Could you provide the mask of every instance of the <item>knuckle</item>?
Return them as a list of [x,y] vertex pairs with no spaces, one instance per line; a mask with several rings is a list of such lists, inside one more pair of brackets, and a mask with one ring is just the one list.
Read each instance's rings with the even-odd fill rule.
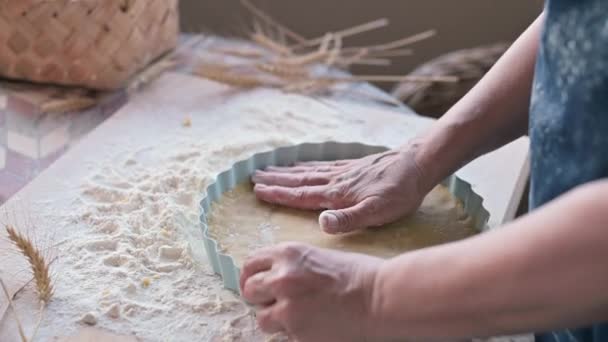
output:
[[245,262],[242,269],[242,274],[245,275],[250,275],[252,271],[253,265],[252,259],[250,256]]
[[363,212],[367,215],[375,215],[380,213],[386,206],[385,206],[383,201],[377,198],[376,199],[370,200],[367,204],[363,209]]
[[289,242],[285,243],[280,246],[281,254],[285,257],[289,259],[293,259],[298,258],[303,254],[304,247],[302,244],[294,242]]
[[267,331],[271,329],[272,325],[272,319],[271,315],[265,312],[260,312],[256,314],[256,320],[258,324],[258,325],[263,331]]
[[311,183],[314,179],[311,175],[307,174],[304,174],[300,179],[300,185],[303,185]]
[[342,212],[342,214],[338,216],[338,222],[341,227],[351,227],[354,222],[354,220],[352,214],[349,212]]
[[243,289],[243,293],[242,294],[244,299],[247,300],[251,300],[255,295],[255,290],[253,285],[248,281],[245,285]]
[[341,200],[347,197],[348,195],[348,191],[349,187],[347,184],[343,183],[338,183],[340,184],[337,184],[328,191],[328,196],[330,200],[335,200],[333,201]]
[[333,200],[332,201],[340,198],[341,196],[341,191],[339,188],[335,187],[329,190],[328,190],[326,194],[329,200]]
[[292,200],[297,201],[301,201],[305,200],[306,196],[306,194],[304,190],[302,189],[295,189],[291,192],[291,196]]
[[296,272],[290,271],[286,271],[269,282],[269,286],[270,286],[272,290],[278,294],[285,296],[293,293],[298,287],[300,282],[300,278]]
[[292,300],[286,300],[280,310],[280,314],[282,318],[286,325],[294,329],[298,320],[298,309],[296,303]]

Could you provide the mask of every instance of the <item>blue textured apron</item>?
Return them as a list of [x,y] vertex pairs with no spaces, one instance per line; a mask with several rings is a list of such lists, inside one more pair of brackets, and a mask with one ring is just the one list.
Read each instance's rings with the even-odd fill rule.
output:
[[[530,111],[531,165],[531,179],[530,210],[536,208],[581,184],[594,180],[608,177],[608,0],[548,0],[545,6],[546,17],[537,64]],[[543,342],[581,341],[590,342],[608,341],[608,324],[599,323],[594,326],[536,334],[536,340]]]

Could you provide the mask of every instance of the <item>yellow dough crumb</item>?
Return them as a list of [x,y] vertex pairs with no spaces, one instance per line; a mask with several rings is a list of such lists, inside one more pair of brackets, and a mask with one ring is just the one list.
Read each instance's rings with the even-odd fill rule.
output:
[[186,117],[182,122],[182,126],[185,127],[190,127],[192,126],[192,122],[190,117]]
[[150,278],[146,277],[145,276],[142,280],[142,286],[145,288],[149,287],[152,281]]

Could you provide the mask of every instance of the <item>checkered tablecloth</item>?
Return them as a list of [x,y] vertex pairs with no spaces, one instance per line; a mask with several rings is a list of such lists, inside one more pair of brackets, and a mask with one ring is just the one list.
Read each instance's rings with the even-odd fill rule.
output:
[[[0,87],[0,204],[17,192],[38,174],[52,163],[81,138],[112,114],[126,102],[126,97],[118,93],[108,97],[102,102],[88,110],[61,114],[46,113],[41,109],[39,98],[24,96],[25,90],[13,90],[8,87]],[[32,87],[43,98],[49,91],[49,87]]]

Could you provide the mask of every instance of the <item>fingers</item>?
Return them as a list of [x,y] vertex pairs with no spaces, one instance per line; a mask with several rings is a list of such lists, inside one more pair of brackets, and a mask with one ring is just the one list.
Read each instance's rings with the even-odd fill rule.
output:
[[350,160],[341,160],[337,161],[321,161],[301,162],[297,163],[293,166],[269,166],[264,170],[268,172],[281,173],[324,173],[334,171],[338,171],[342,169],[352,161]]
[[306,186],[294,188],[279,186],[270,186],[262,184],[256,184],[254,188],[255,194],[259,199],[267,202],[300,209],[314,210],[326,208],[330,202],[328,192],[325,186]]
[[311,167],[322,166],[343,166],[351,162],[352,162],[352,160],[348,160],[344,159],[346,160],[330,161],[315,161],[303,162],[299,162],[294,165],[299,166],[307,166]]
[[261,305],[265,306],[273,303],[276,299],[271,289],[271,271],[267,271],[263,272],[257,273],[247,279],[243,287],[242,294],[244,299],[249,303],[253,305]]
[[267,271],[272,268],[273,261],[273,257],[268,251],[264,250],[260,250],[254,255],[246,260],[246,261],[242,268],[240,278],[240,284],[241,292],[244,292],[244,286],[249,277],[250,277],[257,273]]
[[264,170],[268,172],[283,173],[304,173],[313,172],[322,173],[327,172],[336,171],[335,167],[327,165],[323,166],[291,166],[287,167],[273,166],[269,166]]
[[383,217],[379,216],[379,212],[382,206],[382,201],[376,197],[370,197],[351,207],[339,210],[328,210],[323,212],[319,218],[319,224],[324,231],[330,234],[336,234],[350,232],[359,229],[374,226],[385,223]]
[[256,171],[252,177],[252,181],[257,184],[272,185],[288,187],[312,186],[319,185],[327,185],[330,181],[329,175],[325,173],[290,173],[276,172]]
[[256,312],[256,319],[260,328],[265,332],[269,334],[279,333],[285,331],[285,329],[281,323],[280,318],[277,313],[278,303],[277,304],[261,309]]

